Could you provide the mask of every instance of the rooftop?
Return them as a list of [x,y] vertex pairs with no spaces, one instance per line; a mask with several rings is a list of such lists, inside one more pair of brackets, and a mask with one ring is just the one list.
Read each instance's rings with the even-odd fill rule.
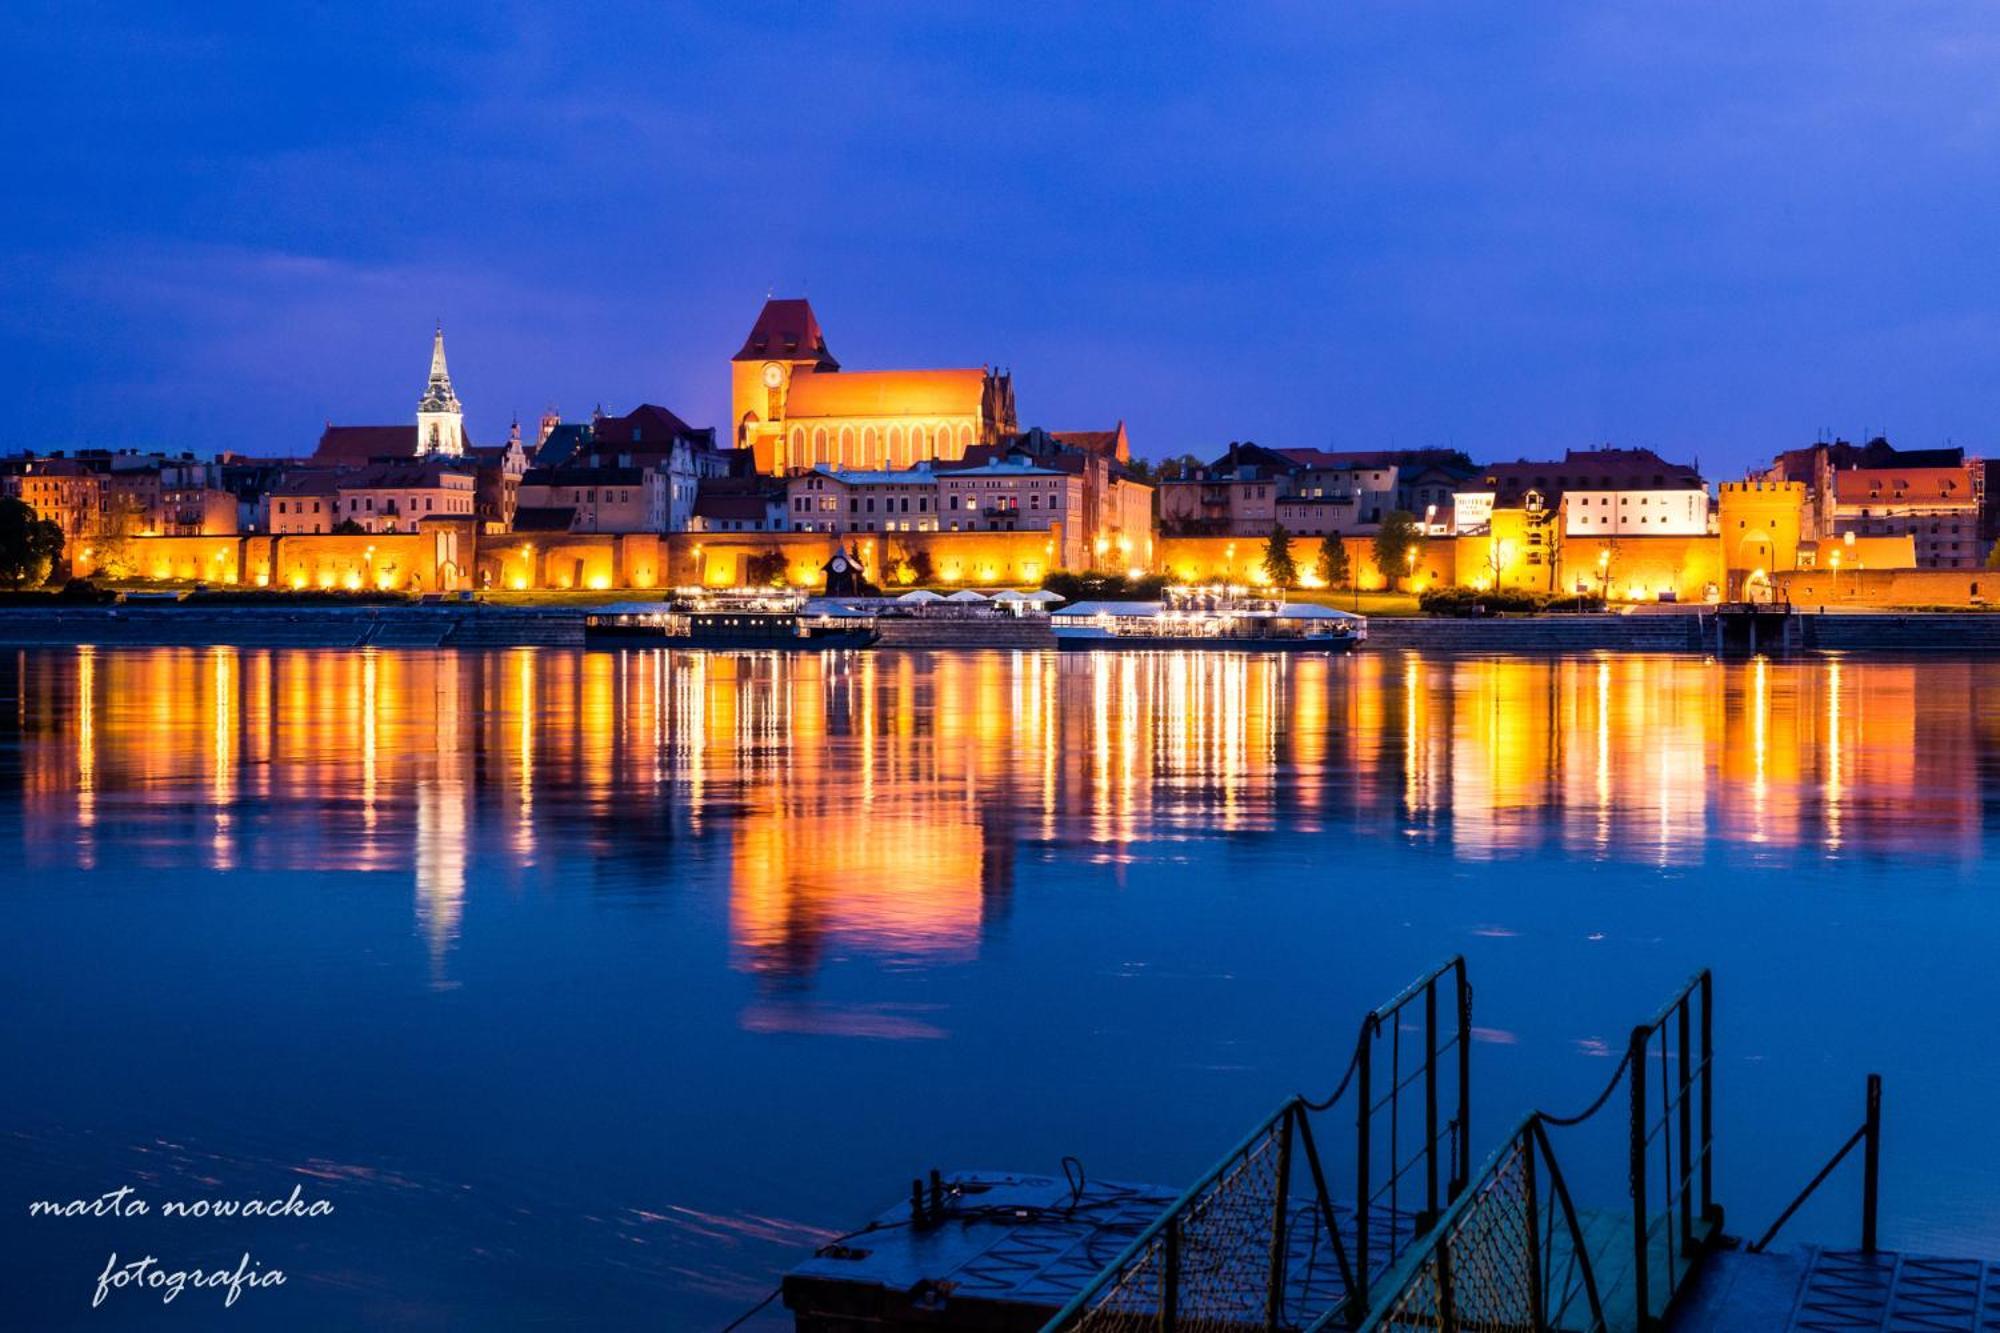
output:
[[962,369],[829,372],[793,375],[784,408],[787,418],[841,417],[980,416],[984,404],[987,372],[983,367]]
[[767,299],[742,347],[733,359],[743,361],[817,359],[821,368],[837,371],[838,363],[827,349],[819,322],[807,299]]

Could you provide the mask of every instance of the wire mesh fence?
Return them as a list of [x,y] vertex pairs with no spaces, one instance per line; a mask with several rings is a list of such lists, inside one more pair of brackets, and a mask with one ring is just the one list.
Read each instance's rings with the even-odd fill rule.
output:
[[1424,1261],[1419,1263],[1373,1327],[1384,1330],[1453,1329],[1471,1333],[1499,1333],[1537,1327],[1533,1251],[1532,1183],[1527,1139],[1518,1136],[1491,1173],[1476,1186],[1465,1207],[1448,1223]]
[[[1061,1327],[1081,1333],[1120,1333],[1169,1327],[1189,1333],[1222,1333],[1264,1327],[1273,1296],[1273,1238],[1284,1233],[1293,1109],[1288,1105],[1243,1143],[1204,1184],[1197,1187],[1120,1261],[1113,1276],[1075,1318]],[[1276,1299],[1284,1300],[1281,1277]]]
[[1360,1327],[1374,1333],[1434,1330],[1443,1333],[1523,1333],[1562,1330],[1590,1333],[1604,1329],[1602,1307],[1578,1220],[1538,1116],[1525,1121],[1426,1240],[1423,1249]]

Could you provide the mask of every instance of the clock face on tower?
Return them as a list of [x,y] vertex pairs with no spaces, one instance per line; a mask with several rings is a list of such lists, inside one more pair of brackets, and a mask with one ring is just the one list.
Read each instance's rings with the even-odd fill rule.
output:
[[783,381],[783,368],[777,363],[767,363],[763,368],[762,375],[763,381],[768,388],[777,389]]

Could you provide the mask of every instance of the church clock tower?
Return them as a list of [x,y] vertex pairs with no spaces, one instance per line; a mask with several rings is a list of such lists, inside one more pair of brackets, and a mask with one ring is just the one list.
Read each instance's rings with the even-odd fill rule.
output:
[[448,372],[441,323],[435,333],[428,387],[418,406],[417,415],[417,455],[422,456],[460,457],[466,452],[462,407],[454,392]]

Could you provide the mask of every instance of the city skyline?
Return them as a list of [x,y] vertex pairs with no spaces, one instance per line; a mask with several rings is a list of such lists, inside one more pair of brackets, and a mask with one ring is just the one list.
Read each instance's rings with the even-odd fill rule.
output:
[[33,14],[6,23],[29,73],[7,98],[23,204],[4,225],[6,386],[19,409],[0,449],[139,446],[276,455],[306,450],[324,420],[401,420],[414,392],[406,369],[436,319],[450,329],[474,438],[489,441],[553,403],[570,419],[660,401],[696,424],[724,426],[729,386],[717,368],[766,291],[811,297],[856,362],[885,366],[998,364],[1021,377],[1023,425],[1125,418],[1141,457],[1211,450],[1229,440],[1344,448],[1447,446],[1497,460],[1610,441],[1695,458],[1715,477],[1823,435],[1991,449],[1982,347],[1993,277],[1977,242],[1990,164],[1979,15],[1869,5],[1824,22],[1705,9],[1651,21],[1563,6],[1466,15],[1370,10],[1265,23],[1131,21],[1117,10],[1009,25],[913,10],[773,19],[609,13],[596,25],[510,14],[443,25],[388,9],[298,18],[133,19],[79,36]]

